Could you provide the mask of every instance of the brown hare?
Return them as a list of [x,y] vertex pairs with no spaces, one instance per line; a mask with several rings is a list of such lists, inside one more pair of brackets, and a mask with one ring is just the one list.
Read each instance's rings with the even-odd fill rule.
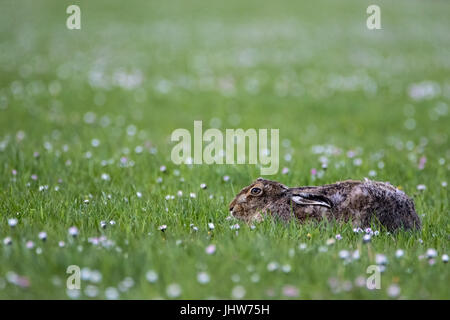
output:
[[421,229],[421,222],[415,211],[414,202],[402,191],[387,183],[368,180],[362,181],[349,180],[321,186],[312,186],[289,188],[278,182],[259,178],[250,185],[242,189],[230,204],[230,214],[236,218],[249,222],[262,220],[265,213],[286,221],[294,217],[301,222],[311,219],[320,221],[325,218],[331,220],[350,222],[356,227],[368,228],[373,220],[378,221],[391,232],[397,229]]

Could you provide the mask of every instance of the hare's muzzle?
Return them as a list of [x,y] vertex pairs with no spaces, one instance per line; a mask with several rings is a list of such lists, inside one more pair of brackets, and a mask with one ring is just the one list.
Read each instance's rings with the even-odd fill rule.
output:
[[232,199],[234,200],[229,204],[229,212],[232,217],[233,215],[233,211],[235,207],[236,203],[236,199]]
[[239,219],[240,218],[245,214],[245,205],[246,199],[245,195],[241,195],[241,196],[235,198],[229,205],[229,212],[231,216]]
[[230,216],[235,217],[233,218],[237,218],[238,213],[239,211],[237,207],[236,209],[238,210],[234,210],[235,208],[235,206],[231,206],[233,207],[230,207],[229,212]]

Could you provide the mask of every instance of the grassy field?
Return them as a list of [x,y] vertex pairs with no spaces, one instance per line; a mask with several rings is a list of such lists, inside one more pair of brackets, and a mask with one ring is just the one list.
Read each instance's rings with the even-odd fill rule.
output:
[[[449,299],[450,266],[442,260],[449,251],[450,217],[447,185],[450,167],[449,114],[450,88],[450,1],[376,1],[381,8],[382,30],[366,29],[368,1],[316,1],[301,4],[297,1],[181,1],[177,2],[131,1],[72,1],[81,7],[82,30],[67,30],[66,23],[68,1],[4,1],[0,3],[0,299],[211,299]],[[283,223],[267,220],[252,227],[238,221],[228,220],[228,204],[239,190],[261,175],[257,165],[174,165],[171,160],[170,134],[179,127],[193,131],[193,120],[202,120],[204,128],[280,128],[280,169],[277,175],[266,177],[293,186],[331,183],[343,179],[372,179],[391,182],[413,198],[424,226],[420,232],[389,234],[375,226],[371,243],[363,243],[364,232],[355,234],[351,225]],[[381,274],[381,290],[366,289],[367,266],[386,263]],[[81,291],[66,290],[67,266],[76,265],[82,269]]]

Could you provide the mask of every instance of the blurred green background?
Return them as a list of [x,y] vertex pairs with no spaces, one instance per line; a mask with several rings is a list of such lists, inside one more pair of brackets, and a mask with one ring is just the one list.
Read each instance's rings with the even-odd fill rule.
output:
[[[40,132],[43,124],[48,131],[64,128],[63,133],[74,139],[90,133],[88,128],[79,131],[79,121],[87,111],[99,115],[120,115],[125,123],[133,123],[155,140],[167,138],[175,127],[191,128],[194,120],[201,120],[225,127],[282,128],[281,137],[291,139],[298,146],[327,143],[352,146],[369,140],[373,147],[384,147],[387,137],[425,136],[441,146],[448,144],[447,132],[448,118],[432,121],[428,115],[439,101],[414,101],[408,94],[411,84],[427,81],[439,88],[439,99],[449,99],[449,39],[448,4],[445,0],[426,3],[419,1],[376,2],[382,7],[382,30],[368,30],[366,25],[368,1],[318,1],[313,3],[242,1],[213,1],[206,4],[202,1],[159,2],[151,1],[134,1],[127,5],[120,1],[21,1],[2,1],[1,42],[2,128]],[[79,4],[82,12],[82,30],[69,30],[64,26],[68,15],[64,11],[69,4]],[[412,131],[405,128],[405,121],[412,117],[416,124]],[[53,94],[44,95],[51,86]]]

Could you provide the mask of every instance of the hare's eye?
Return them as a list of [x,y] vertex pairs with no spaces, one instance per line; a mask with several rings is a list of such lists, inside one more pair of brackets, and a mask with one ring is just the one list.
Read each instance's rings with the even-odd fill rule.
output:
[[256,188],[252,188],[251,190],[251,194],[254,195],[260,195],[258,194],[262,193],[262,189],[260,188],[254,187]]

